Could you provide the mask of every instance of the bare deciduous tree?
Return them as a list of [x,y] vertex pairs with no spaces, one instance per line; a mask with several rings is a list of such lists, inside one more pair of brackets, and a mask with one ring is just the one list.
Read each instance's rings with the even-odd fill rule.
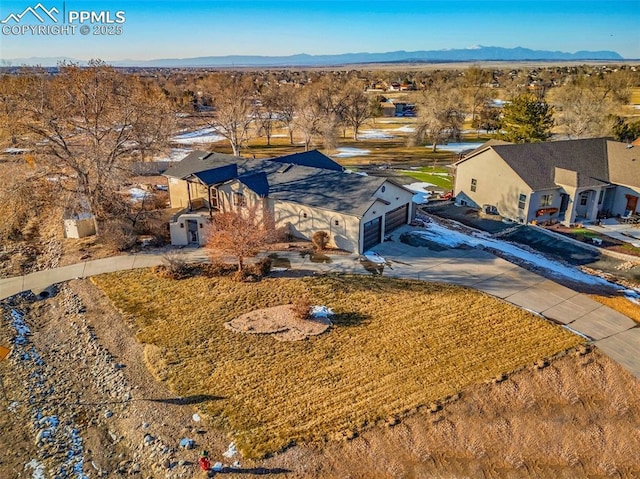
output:
[[251,125],[253,121],[254,106],[253,101],[256,93],[254,85],[250,78],[233,75],[220,74],[209,78],[206,87],[211,96],[215,110],[213,118],[209,120],[208,124],[229,141],[234,156],[239,156],[241,145],[248,140],[251,132]]
[[305,147],[305,151],[308,151],[314,136],[321,134],[323,125],[323,113],[319,105],[310,91],[304,90],[298,97],[296,111],[295,126],[298,131],[302,134]]
[[52,175],[68,175],[75,180],[75,204],[78,208],[91,211],[100,221],[113,216],[113,208],[122,198],[116,193],[125,182],[131,162],[162,147],[174,127],[170,103],[157,88],[137,78],[124,75],[100,61],[93,61],[85,69],[75,65],[61,65],[59,74],[52,78],[36,71],[24,75],[26,86],[19,99],[24,114],[20,117],[21,124],[31,136],[37,154],[36,161]]
[[434,153],[438,145],[448,138],[456,138],[459,134],[464,118],[461,94],[457,87],[449,80],[440,79],[424,89],[417,104],[418,108],[418,125],[415,133],[420,140],[426,138],[432,145]]
[[295,86],[288,84],[278,85],[278,91],[276,101],[276,112],[281,123],[286,126],[289,136],[290,145],[293,145],[293,138],[295,122],[296,109],[297,109],[299,93]]
[[218,260],[225,255],[230,255],[237,258],[238,271],[242,271],[244,267],[244,260],[248,257],[255,256],[258,252],[260,247],[275,239],[276,234],[271,216],[258,209],[257,205],[245,210],[219,213],[214,216],[209,233],[209,238],[206,246],[209,256],[214,260]]
[[353,131],[353,139],[356,141],[359,129],[371,116],[371,111],[368,96],[365,94],[363,85],[356,81],[351,81],[345,85],[343,92],[342,101],[343,104],[342,113],[345,123],[351,127]]
[[612,100],[603,97],[601,92],[584,82],[576,82],[561,87],[555,98],[555,102],[558,106],[560,111],[557,121],[558,125],[562,127],[568,138],[581,138],[605,135],[610,131],[612,124],[609,115],[613,112],[614,104]]
[[476,124],[477,117],[480,109],[490,98],[490,89],[487,85],[492,79],[491,72],[480,68],[476,66],[470,66],[464,73],[464,89],[468,104],[471,108],[472,120],[472,124]]
[[261,108],[256,108],[255,116],[258,128],[260,133],[263,133],[267,140],[267,146],[271,146],[271,138],[273,130],[279,123],[280,116],[279,111],[279,93],[277,84],[269,84],[260,92]]

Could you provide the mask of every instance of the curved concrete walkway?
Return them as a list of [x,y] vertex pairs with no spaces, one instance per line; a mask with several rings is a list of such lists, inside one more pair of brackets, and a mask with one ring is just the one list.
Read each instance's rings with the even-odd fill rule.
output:
[[[593,341],[604,353],[622,365],[636,377],[640,377],[640,328],[629,318],[577,292],[506,261],[482,250],[448,249],[436,252],[425,248],[408,246],[398,241],[388,241],[377,246],[373,249],[387,260],[387,264],[382,267],[362,262],[357,255],[327,255],[327,262],[318,262],[295,251],[279,252],[274,266],[284,265],[288,268],[308,270],[327,273],[376,274],[392,277],[458,284],[480,290],[557,322]],[[50,285],[78,278],[84,278],[104,273],[154,266],[162,263],[164,253],[143,253],[82,262],[76,264],[29,274],[24,276],[0,279],[0,300],[23,291],[31,290],[38,293]],[[207,262],[203,249],[187,249],[176,250],[190,261]]]

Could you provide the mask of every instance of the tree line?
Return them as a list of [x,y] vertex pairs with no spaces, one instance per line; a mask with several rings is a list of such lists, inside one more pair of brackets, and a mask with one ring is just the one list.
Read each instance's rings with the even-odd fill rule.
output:
[[[34,68],[0,76],[0,146],[26,147],[27,169],[17,171],[0,186],[0,213],[5,220],[0,228],[5,237],[24,223],[24,215],[42,214],[52,208],[52,194],[68,214],[91,213],[101,226],[115,220],[137,224],[141,212],[119,193],[132,173],[132,164],[150,159],[166,148],[181,115],[189,115],[202,125],[210,127],[228,140],[234,155],[240,155],[252,136],[262,135],[270,146],[275,128],[287,130],[289,144],[300,138],[306,150],[319,143],[328,151],[334,148],[340,136],[350,135],[356,141],[363,124],[381,114],[382,93],[367,91],[372,81],[360,72],[320,72],[297,76],[297,81],[289,81],[265,72],[216,72],[164,77],[126,73],[97,60],[84,67],[62,63],[55,73]],[[438,70],[403,79],[415,88],[410,97],[417,109],[415,140],[436,146],[446,141],[460,139],[464,122],[470,120],[473,128],[493,132],[504,140],[516,142],[543,141],[549,137],[553,126],[570,138],[610,135],[629,140],[640,131],[640,125],[616,116],[622,105],[629,102],[631,88],[639,85],[638,73],[625,68],[616,71],[566,72],[559,78],[548,76],[545,69],[526,76],[514,71],[500,75],[501,92],[508,94],[503,109],[494,105],[496,72],[474,66],[461,70]]]

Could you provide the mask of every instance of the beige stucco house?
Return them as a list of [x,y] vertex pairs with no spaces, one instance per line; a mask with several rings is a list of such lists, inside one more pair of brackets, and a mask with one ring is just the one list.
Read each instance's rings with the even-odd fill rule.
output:
[[345,172],[339,164],[317,151],[313,151],[269,159],[249,159],[216,153],[196,151],[170,167],[164,174],[168,177],[171,208],[181,208],[172,218],[170,224],[171,240],[174,245],[205,245],[207,238],[207,225],[216,211],[237,211],[257,207],[257,211],[266,211],[274,218],[276,228],[285,227],[296,237],[310,239],[316,231],[326,231],[330,237],[330,245],[351,252],[362,253],[382,241],[385,235],[410,221],[414,214],[412,200],[413,192],[386,178],[363,176]]
[[604,216],[627,216],[640,212],[640,147],[603,138],[524,144],[513,144],[492,140],[474,151],[457,163],[454,192],[457,204],[481,208],[487,205],[496,207],[500,215],[521,223],[555,219],[567,225],[592,221]]

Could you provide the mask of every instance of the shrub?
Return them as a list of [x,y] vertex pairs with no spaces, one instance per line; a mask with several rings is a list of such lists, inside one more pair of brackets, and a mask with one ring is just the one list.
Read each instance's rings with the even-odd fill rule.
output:
[[131,225],[124,221],[120,220],[109,220],[101,224],[101,230],[99,233],[104,244],[116,251],[125,251],[131,249],[136,243],[136,236]]
[[329,234],[325,231],[318,231],[313,234],[312,238],[312,242],[316,248],[320,251],[324,250],[329,242]]
[[173,279],[182,279],[190,276],[192,272],[190,267],[183,256],[175,253],[168,253],[163,256],[163,264],[159,269],[161,276]]
[[293,302],[292,309],[295,318],[302,320],[310,319],[312,304],[310,300],[307,296],[300,296]]
[[260,278],[267,276],[270,273],[272,265],[272,260],[269,258],[264,258],[257,263],[247,266],[250,273]]

